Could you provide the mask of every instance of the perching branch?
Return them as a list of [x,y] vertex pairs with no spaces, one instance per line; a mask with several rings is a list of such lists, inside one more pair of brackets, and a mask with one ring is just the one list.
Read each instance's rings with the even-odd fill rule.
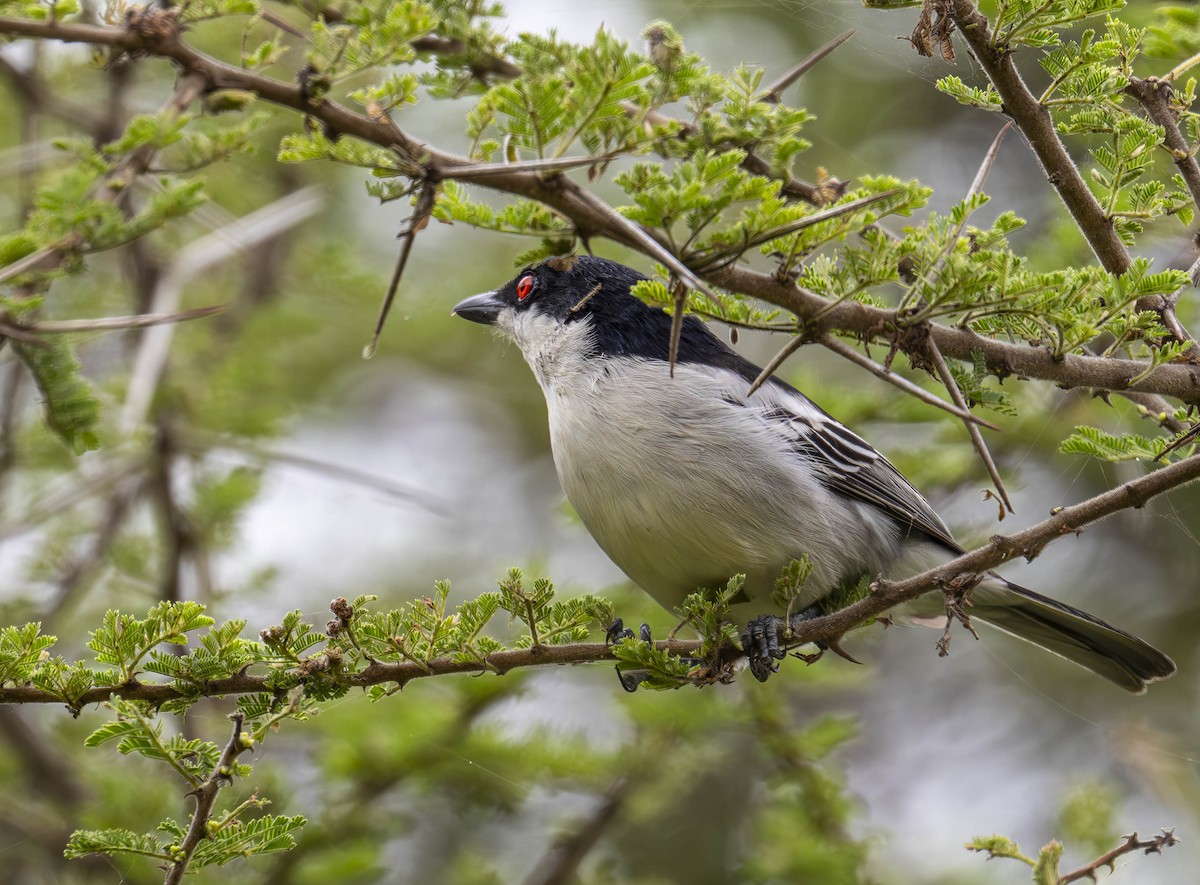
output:
[[[903,602],[963,580],[963,576],[977,575],[1020,556],[1031,560],[1049,543],[1121,510],[1143,506],[1154,497],[1200,478],[1200,456],[1193,456],[1157,470],[1079,504],[1057,509],[1049,519],[1009,536],[994,536],[990,542],[949,562],[902,581],[876,580],[869,596],[838,611],[791,626],[791,639],[795,644],[836,642],[847,631]],[[359,688],[390,683],[402,687],[414,679],[462,673],[477,674],[488,671],[501,675],[521,668],[614,661],[611,647],[602,643],[576,643],[497,651],[480,660],[438,658],[426,661],[373,662],[356,672],[323,672],[322,677],[344,687]],[[242,672],[234,676],[214,680],[185,691],[171,683],[148,683],[135,679],[120,685],[96,687],[83,692],[72,704],[74,709],[107,700],[111,695],[158,704],[184,697],[214,697],[272,690],[272,677]],[[0,704],[62,703],[62,697],[29,684],[0,686]],[[654,646],[675,656],[693,656],[700,650],[700,641],[664,640]]]
[[[179,698],[191,696],[213,697],[270,691],[270,677],[243,673],[229,678],[214,680],[201,687],[198,692],[187,693],[170,684],[137,681],[114,687],[98,687],[87,691],[76,701],[79,707],[102,702],[114,695],[130,700],[146,701],[156,705]],[[558,646],[543,645],[536,648],[506,650],[493,653],[486,658],[486,669],[499,675],[525,668],[555,665],[594,663],[615,660],[609,646],[603,643],[577,643]],[[346,686],[360,688],[391,683],[403,686],[415,679],[456,674],[481,674],[485,669],[478,661],[438,658],[425,662],[373,663],[358,672],[333,677]],[[61,703],[61,698],[28,685],[0,687],[0,703]],[[698,641],[671,640],[655,642],[656,647],[675,655],[686,656],[695,654],[702,644]]]

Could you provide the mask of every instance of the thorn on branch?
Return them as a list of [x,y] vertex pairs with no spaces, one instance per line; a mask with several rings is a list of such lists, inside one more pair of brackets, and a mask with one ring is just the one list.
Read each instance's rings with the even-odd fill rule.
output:
[[751,396],[779,369],[789,356],[812,339],[808,334],[800,333],[793,336],[767,364],[751,384],[746,395]]
[[437,188],[432,181],[426,180],[421,187],[414,210],[409,219],[407,227],[401,234],[402,243],[395,268],[370,341],[363,350],[363,359],[370,359],[374,354],[381,336],[383,327],[390,312],[401,278],[409,257],[417,233],[426,228],[433,211]]
[[996,431],[1001,430],[998,426],[969,412],[964,412],[894,372],[887,366],[877,363],[868,356],[861,355],[854,349],[828,333],[823,333],[817,340],[825,348],[862,367],[876,376],[924,402],[946,411],[965,421],[970,421]]
[[687,287],[680,278],[674,278],[670,289],[674,304],[669,346],[669,369],[670,377],[674,378],[674,374],[682,331],[682,327],[686,302]]
[[1160,854],[1163,849],[1177,844],[1180,840],[1174,834],[1174,828],[1163,828],[1157,836],[1144,840],[1139,839],[1136,832],[1124,837],[1123,843],[1092,861],[1058,878],[1057,885],[1064,885],[1087,878],[1095,883],[1097,870],[1106,867],[1111,871],[1115,871],[1115,860],[1124,855],[1141,850],[1145,855]]
[[783,91],[785,90],[811,69],[854,35],[858,29],[853,29],[838,36],[821,46],[806,58],[784,74],[769,86],[762,101],[777,104],[781,101]]

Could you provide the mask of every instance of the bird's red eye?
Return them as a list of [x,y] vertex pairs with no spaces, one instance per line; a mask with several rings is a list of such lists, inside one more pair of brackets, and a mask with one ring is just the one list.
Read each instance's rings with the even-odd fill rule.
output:
[[524,301],[533,291],[535,284],[535,279],[532,274],[527,274],[519,280],[517,287],[517,296],[520,301]]

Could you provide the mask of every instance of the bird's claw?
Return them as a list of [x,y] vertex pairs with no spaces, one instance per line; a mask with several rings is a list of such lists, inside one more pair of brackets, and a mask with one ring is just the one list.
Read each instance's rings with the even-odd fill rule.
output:
[[[616,670],[621,687],[628,692],[635,692],[640,684],[648,679],[650,675],[647,670],[622,670],[618,664]],[[635,636],[632,630],[625,627],[622,618],[615,618],[606,632],[606,645],[610,646],[626,639],[631,639]],[[644,623],[639,628],[638,638],[646,642],[652,642],[651,630],[648,624]]]
[[750,621],[743,632],[741,638],[743,649],[747,655],[751,674],[760,682],[765,682],[773,672],[777,672],[779,665],[773,661],[783,658],[786,654],[779,644],[779,629],[783,624],[783,619],[774,615],[763,615]]
[[[784,618],[769,613],[750,620],[741,636],[742,647],[747,657],[751,674],[760,682],[765,682],[771,674],[778,671],[779,665],[775,662],[787,656],[787,650],[780,642],[780,632],[789,625]],[[820,616],[821,610],[815,605],[791,616],[791,625]],[[839,647],[836,652],[842,653]]]
[[[631,629],[626,628],[621,618],[615,618],[606,631],[606,645],[611,646],[625,639],[631,639],[635,636]],[[651,642],[651,630],[648,624],[644,623],[639,628],[638,636],[642,641]]]

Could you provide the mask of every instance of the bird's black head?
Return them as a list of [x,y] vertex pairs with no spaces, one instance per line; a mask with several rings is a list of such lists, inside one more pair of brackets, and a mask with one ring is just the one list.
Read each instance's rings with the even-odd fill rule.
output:
[[[588,339],[596,354],[668,361],[672,318],[661,309],[647,305],[631,294],[631,286],[646,277],[627,267],[606,259],[587,256],[568,256],[548,259],[539,265],[528,267],[499,289],[466,299],[455,307],[454,313],[466,319],[496,326],[515,339],[523,351],[554,330],[587,320],[590,333]],[[758,373],[757,368],[734,353],[697,318],[689,315],[683,322],[677,361],[714,364],[752,380]]]
[[605,259],[572,255],[552,258],[524,269],[505,285],[492,292],[463,301],[453,311],[466,319],[487,324],[495,324],[500,312],[507,309],[520,313],[530,311],[565,324],[592,315],[595,319],[629,307],[631,286],[644,277],[627,267]]

